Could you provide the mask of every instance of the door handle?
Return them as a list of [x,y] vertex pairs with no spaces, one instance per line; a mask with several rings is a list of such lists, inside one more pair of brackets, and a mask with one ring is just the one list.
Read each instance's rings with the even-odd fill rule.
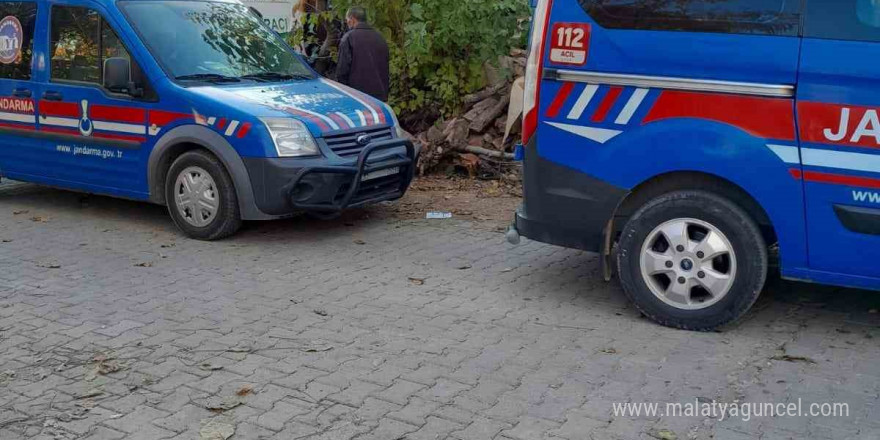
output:
[[63,100],[63,96],[60,92],[54,91],[47,91],[42,94],[42,99],[50,101],[61,101]]
[[32,93],[31,90],[24,88],[17,88],[12,91],[12,96],[22,98],[28,98],[32,97]]

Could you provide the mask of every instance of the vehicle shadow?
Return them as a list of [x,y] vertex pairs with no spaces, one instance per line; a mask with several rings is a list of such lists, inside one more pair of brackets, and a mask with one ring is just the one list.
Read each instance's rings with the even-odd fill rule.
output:
[[[167,211],[166,207],[146,202],[123,199],[106,196],[87,194],[32,184],[4,180],[0,185],[0,209],[6,208],[24,218],[43,215],[74,221],[96,221],[107,227],[125,230],[147,228],[153,232],[158,232],[185,238],[175,227]],[[374,207],[350,210],[338,218],[322,219],[306,215],[299,215],[289,218],[270,221],[245,222],[240,233],[224,241],[227,242],[245,241],[260,236],[271,236],[272,240],[295,241],[297,234],[290,234],[291,231],[331,231],[337,229],[368,225],[379,218]]]
[[[537,307],[553,311],[545,319],[565,319],[569,325],[593,329],[598,321],[603,326],[611,325],[623,330],[633,325],[655,325],[642,315],[627,299],[617,278],[607,283],[603,280],[600,262],[595,254],[551,247],[542,252],[530,251],[526,260],[512,261],[510,266],[517,269],[511,276],[517,283],[508,293],[514,301],[528,301],[520,306],[527,309]],[[757,302],[742,319],[722,328],[721,332],[760,331],[766,327],[782,323],[824,328],[831,324],[833,330],[846,325],[880,329],[880,292],[807,283],[782,279],[777,271],[770,274]],[[516,264],[527,260],[527,267],[517,268]],[[607,318],[615,315],[623,317],[608,322]]]

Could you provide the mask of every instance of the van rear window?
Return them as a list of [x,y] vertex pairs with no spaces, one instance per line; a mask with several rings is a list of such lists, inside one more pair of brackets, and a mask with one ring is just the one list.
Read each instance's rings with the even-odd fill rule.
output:
[[801,0],[599,0],[578,0],[587,13],[603,27],[617,29],[703,32],[721,33],[795,36],[799,35]]

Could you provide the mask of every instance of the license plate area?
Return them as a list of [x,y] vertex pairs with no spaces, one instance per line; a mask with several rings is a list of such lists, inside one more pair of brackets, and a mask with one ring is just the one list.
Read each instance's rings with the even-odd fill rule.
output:
[[364,182],[398,174],[400,173],[400,167],[394,167],[386,169],[374,171],[367,174],[362,177],[361,181]]

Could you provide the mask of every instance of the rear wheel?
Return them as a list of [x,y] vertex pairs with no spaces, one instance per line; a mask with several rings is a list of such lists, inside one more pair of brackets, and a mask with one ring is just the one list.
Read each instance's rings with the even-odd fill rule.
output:
[[738,319],[748,311],[757,299],[766,280],[768,261],[767,247],[759,228],[747,213],[731,201],[712,193],[701,191],[679,191],[660,196],[650,201],[633,215],[624,229],[619,243],[618,268],[622,285],[627,295],[646,316],[663,325],[684,329],[708,331]]
[[219,160],[209,153],[202,151],[192,151],[183,154],[175,160],[169,170],[166,180],[166,201],[169,212],[176,225],[189,237],[201,240],[217,240],[233,235],[242,225],[237,198],[232,180]]

